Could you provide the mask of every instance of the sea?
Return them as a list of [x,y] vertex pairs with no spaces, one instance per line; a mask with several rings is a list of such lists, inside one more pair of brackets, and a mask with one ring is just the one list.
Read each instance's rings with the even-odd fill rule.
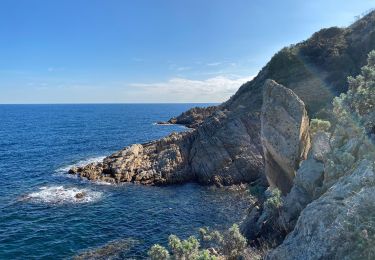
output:
[[[249,206],[249,199],[246,193],[199,185],[192,183],[160,187],[126,183],[117,185],[91,182],[66,174],[70,167],[100,160],[118,150],[135,143],[143,143],[163,137],[172,132],[187,131],[185,127],[177,125],[156,125],[157,121],[167,120],[194,106],[205,106],[210,104],[65,104],[63,105],[0,105],[0,259],[146,259],[148,248],[157,243],[167,246],[168,236],[174,234],[184,239],[192,235],[197,235],[200,227],[209,227],[213,229],[224,230],[243,218]],[[83,192],[87,195],[82,199],[76,199],[75,194]]]

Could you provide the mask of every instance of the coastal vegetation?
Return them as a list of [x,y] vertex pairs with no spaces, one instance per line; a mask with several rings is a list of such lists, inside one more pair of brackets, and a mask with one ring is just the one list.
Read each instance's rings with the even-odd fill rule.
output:
[[190,236],[187,240],[182,240],[174,235],[169,235],[169,248],[171,253],[164,247],[158,244],[152,246],[148,253],[152,260],[163,260],[167,259],[176,260],[194,260],[235,259],[244,254],[247,246],[246,238],[240,233],[239,227],[237,224],[233,224],[228,230],[222,233],[216,230],[211,230],[208,228],[202,228],[199,230],[200,236],[198,240],[195,236]]

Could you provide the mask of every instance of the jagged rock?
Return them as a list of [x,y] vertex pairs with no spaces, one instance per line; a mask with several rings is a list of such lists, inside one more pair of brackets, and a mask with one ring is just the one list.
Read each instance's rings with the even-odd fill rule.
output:
[[174,133],[162,139],[141,145],[142,144],[136,144],[126,148],[105,158],[102,163],[92,163],[83,167],[73,168],[69,171],[72,174],[78,174],[83,177],[93,180],[99,180],[109,182],[135,182],[145,184],[155,184],[178,183],[193,180],[195,177],[190,168],[188,161],[191,139],[195,138],[195,132],[185,132],[181,133]]
[[330,134],[326,132],[320,131],[319,131],[313,136],[313,141],[311,146],[311,150],[309,156],[312,156],[316,161],[323,162],[324,160],[325,155],[329,153],[331,149],[330,144]]
[[[369,243],[374,238],[366,238],[367,229],[373,229],[375,204],[373,197],[375,193],[375,175],[373,162],[363,160],[355,170],[350,174],[341,178],[326,192],[320,197],[308,205],[302,212],[293,231],[287,236],[283,243],[268,255],[267,259],[373,259],[375,256]],[[372,251],[372,255],[367,254]]]
[[144,144],[137,144],[124,149],[104,159],[102,163],[92,163],[80,168],[72,168],[68,173],[77,174],[88,179],[112,182],[135,182],[143,184],[153,184],[157,185],[179,183],[190,181],[196,181],[202,184],[229,185],[251,182],[261,177],[263,170],[263,161],[260,147],[259,130],[256,117],[238,118],[227,120],[227,114],[219,111],[197,129],[188,132],[176,133],[156,141]]
[[203,123],[204,120],[210,116],[216,111],[218,110],[218,107],[214,106],[210,106],[208,107],[195,107],[187,111],[176,117],[170,119],[167,123],[176,124],[181,124],[186,126],[187,127],[192,128],[196,128]]
[[254,181],[262,175],[263,169],[263,161],[260,142],[258,119],[250,114],[246,117],[234,117],[228,112],[218,111],[197,129],[197,139],[193,142],[190,158],[192,171],[196,174],[197,178],[200,183],[217,184],[227,185]]
[[306,159],[310,146],[309,121],[304,104],[292,90],[288,89],[272,80],[268,80],[265,84],[261,121],[262,126],[261,131],[262,143],[264,152],[265,164],[265,173],[269,183],[273,187],[277,187],[285,194],[289,192],[293,184],[293,179],[301,161]]
[[290,192],[285,197],[279,221],[281,225],[285,227],[289,231],[293,229],[301,211],[320,194],[320,190],[323,184],[324,171],[324,167],[323,163],[316,161],[313,157],[309,157],[308,159],[302,162],[301,166],[297,172],[296,176],[294,180],[294,184]]
[[330,152],[329,141],[329,134],[325,132],[320,131],[313,136],[310,150],[308,155],[308,159],[302,162],[300,167],[298,170],[294,179],[294,184],[290,192],[285,197],[279,220],[279,225],[285,227],[287,231],[292,231],[301,212],[306,206],[320,195],[322,190],[324,177],[324,165],[321,160]]

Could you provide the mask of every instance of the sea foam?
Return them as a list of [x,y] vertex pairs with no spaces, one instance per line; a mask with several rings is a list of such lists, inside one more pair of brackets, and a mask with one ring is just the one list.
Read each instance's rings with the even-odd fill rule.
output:
[[94,163],[103,161],[106,156],[99,156],[97,157],[93,157],[86,159],[78,161],[78,162],[61,167],[56,170],[55,173],[59,174],[64,173],[64,174],[68,172],[72,167],[81,167],[91,163]]
[[28,201],[38,203],[58,204],[71,203],[85,203],[94,202],[98,200],[102,197],[102,192],[95,191],[88,189],[82,189],[75,187],[53,186],[45,187],[40,187],[38,191],[27,194],[20,199],[23,201]]

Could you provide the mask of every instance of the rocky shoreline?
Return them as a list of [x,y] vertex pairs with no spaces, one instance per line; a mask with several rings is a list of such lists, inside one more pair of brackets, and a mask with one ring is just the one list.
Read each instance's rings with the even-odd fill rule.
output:
[[[218,106],[206,108],[194,108],[167,122],[175,124],[182,124],[192,129],[186,132],[174,133],[159,140],[143,144],[135,144],[105,158],[102,162],[71,169],[69,173],[89,179],[116,183],[131,182],[149,185],[164,185],[193,181],[206,185],[227,186],[237,184],[257,182],[261,186],[270,186],[269,190],[260,194],[258,203],[251,208],[241,227],[251,245],[258,246],[266,240],[273,249],[267,254],[266,259],[337,259],[349,252],[353,245],[344,240],[354,241],[349,231],[340,227],[341,224],[353,220],[354,216],[348,213],[350,209],[371,218],[371,212],[363,213],[363,203],[370,205],[374,192],[374,157],[363,157],[363,147],[370,151],[372,146],[362,146],[365,138],[356,136],[349,138],[335,128],[321,130],[313,133],[309,126],[311,118],[330,119],[336,126],[341,124],[338,111],[336,103],[332,111],[332,101],[334,97],[351,87],[349,94],[355,93],[359,81],[370,78],[371,72],[358,78],[356,84],[353,78],[347,83],[346,76],[369,72],[375,62],[369,58],[368,68],[360,69],[366,62],[368,53],[375,48],[375,11],[348,27],[323,29],[304,42],[285,48],[275,55],[253,80],[244,84],[228,101]],[[371,134],[374,114],[370,109],[362,118]],[[359,239],[368,239],[369,227],[359,231]],[[345,137],[346,143],[334,150],[336,143]],[[281,190],[281,196],[271,190]],[[340,151],[340,156],[333,157],[336,151]],[[342,241],[346,248],[339,248]],[[332,165],[338,165],[334,171]],[[356,104],[349,104],[349,109]]]

